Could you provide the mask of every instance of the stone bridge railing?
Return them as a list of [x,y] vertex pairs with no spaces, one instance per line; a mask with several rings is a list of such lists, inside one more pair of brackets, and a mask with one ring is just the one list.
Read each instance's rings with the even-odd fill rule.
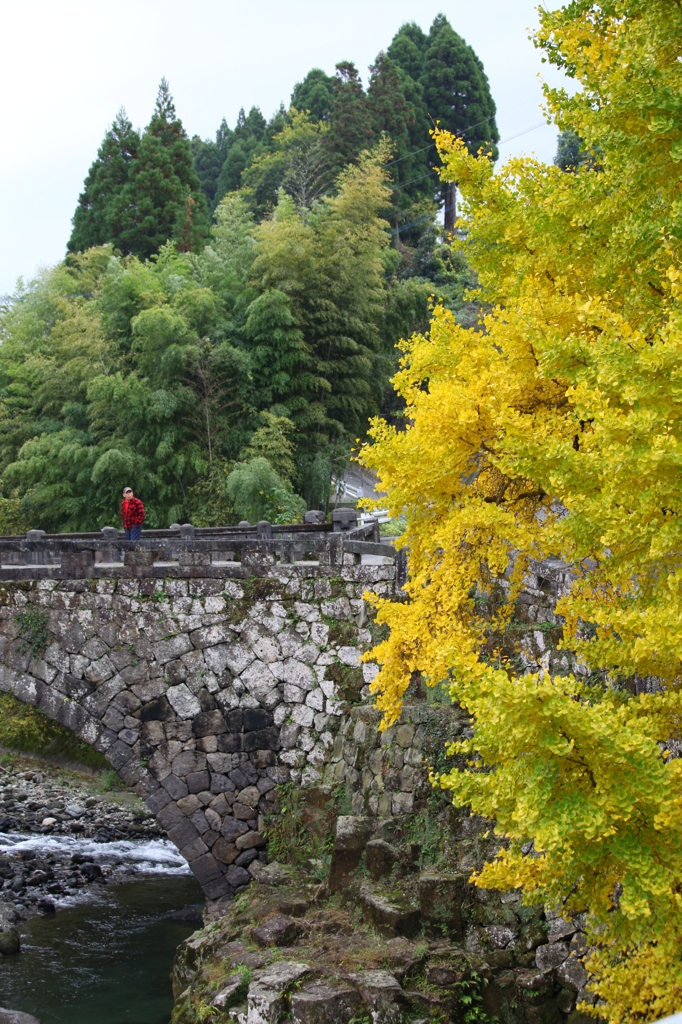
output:
[[244,578],[267,575],[276,564],[315,564],[330,567],[352,564],[376,564],[377,559],[394,559],[400,586],[405,578],[405,557],[388,543],[381,544],[377,523],[373,520],[359,526],[354,510],[341,509],[332,512],[332,523],[325,523],[322,512],[307,512],[303,524],[279,525],[264,521],[254,525],[244,522],[233,528],[196,528],[189,524],[172,526],[169,530],[146,530],[139,541],[126,541],[122,531],[107,526],[99,533],[67,534],[47,534],[41,530],[31,530],[24,536],[0,538],[0,580],[112,578]]

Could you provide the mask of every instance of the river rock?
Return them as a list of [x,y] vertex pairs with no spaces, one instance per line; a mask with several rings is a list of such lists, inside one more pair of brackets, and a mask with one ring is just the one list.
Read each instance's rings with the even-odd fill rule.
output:
[[0,1008],[0,1024],[42,1024],[39,1020],[33,1016],[22,1012],[4,1009]]
[[259,972],[249,987],[247,1024],[278,1024],[283,1005],[283,995],[286,987],[304,977],[310,970],[309,965],[296,962],[279,961],[264,970]]
[[350,977],[358,985],[365,1005],[370,1012],[370,1016],[373,1024],[397,1024],[402,1018],[401,1006],[404,1001],[403,990],[395,977],[385,970],[373,970],[361,972]]
[[228,979],[227,983],[218,993],[213,1000],[211,1005],[219,1009],[225,1009],[229,1007],[235,995],[239,990],[243,983],[243,975],[239,973]]
[[357,990],[347,987],[331,987],[323,984],[309,983],[291,997],[291,1016],[292,1024],[337,1024],[341,1021],[348,1021],[362,1017],[362,1000]]
[[258,926],[252,929],[251,937],[256,944],[262,947],[275,946],[288,946],[297,939],[301,933],[301,928],[292,918],[279,914],[275,914]]
[[336,823],[335,838],[328,878],[328,884],[331,891],[336,892],[343,888],[350,873],[359,866],[366,845],[370,837],[374,823],[369,818],[352,816],[338,816]]
[[390,874],[399,857],[398,849],[382,839],[368,841],[365,849],[367,868],[372,879],[377,881]]
[[0,953],[4,956],[12,955],[18,953],[20,949],[20,940],[18,932],[13,927],[0,931]]
[[70,803],[65,806],[64,810],[65,814],[69,816],[69,818],[76,819],[82,817],[85,813],[85,807],[75,803]]
[[6,768],[0,766],[0,830],[6,832],[39,833],[43,830],[51,834],[80,835],[92,837],[106,830],[108,839],[122,839],[134,835],[140,838],[157,838],[163,834],[152,814],[141,801],[135,800],[133,807],[128,797],[125,803],[112,800],[105,794],[96,795],[50,774],[10,766]]
[[419,880],[419,896],[421,916],[427,934],[440,937],[445,933],[454,938],[461,936],[462,928],[460,910],[467,877],[461,874],[442,874],[424,873]]
[[418,909],[408,905],[394,897],[390,898],[366,884],[360,888],[359,900],[362,907],[364,919],[372,923],[383,936],[394,937],[401,935],[412,939],[420,929],[420,913]]

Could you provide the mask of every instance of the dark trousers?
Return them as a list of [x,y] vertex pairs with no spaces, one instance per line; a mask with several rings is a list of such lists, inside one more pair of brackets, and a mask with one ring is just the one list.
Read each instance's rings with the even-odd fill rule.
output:
[[140,539],[141,535],[141,525],[135,525],[124,530],[126,540],[130,540],[135,541]]

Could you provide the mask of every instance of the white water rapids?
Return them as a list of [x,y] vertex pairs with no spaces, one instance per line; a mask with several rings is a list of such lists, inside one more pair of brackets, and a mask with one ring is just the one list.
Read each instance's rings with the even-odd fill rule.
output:
[[177,849],[169,840],[121,840],[103,843],[91,839],[57,835],[53,836],[0,832],[0,855],[15,854],[25,851],[34,851],[39,855],[53,854],[70,856],[78,854],[100,865],[119,868],[130,867],[137,874],[159,874],[182,875],[190,874],[189,866]]

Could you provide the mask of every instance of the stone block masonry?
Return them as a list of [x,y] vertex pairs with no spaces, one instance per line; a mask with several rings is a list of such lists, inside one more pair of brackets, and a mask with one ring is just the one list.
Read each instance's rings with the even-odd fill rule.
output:
[[372,643],[363,595],[366,589],[392,596],[396,587],[393,560],[368,566],[347,555],[343,565],[279,564],[269,567],[268,575],[238,580],[226,578],[117,578],[8,580],[0,584],[0,688],[62,723],[102,753],[128,784],[134,785],[168,835],[185,856],[210,900],[237,892],[250,881],[249,867],[264,849],[263,818],[274,807],[276,787],[290,780],[309,787],[322,783],[349,700],[356,702],[373,669],[359,666],[360,652]]

